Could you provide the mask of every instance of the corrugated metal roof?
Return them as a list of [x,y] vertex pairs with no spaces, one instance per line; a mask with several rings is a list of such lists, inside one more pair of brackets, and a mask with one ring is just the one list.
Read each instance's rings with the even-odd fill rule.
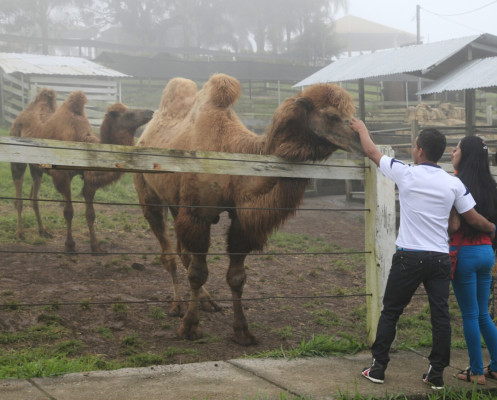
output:
[[497,57],[488,57],[490,58],[479,59],[470,61],[460,66],[453,71],[427,86],[422,90],[417,93],[421,95],[436,93],[440,93],[447,91],[488,88],[493,86],[497,86]]
[[33,54],[9,53],[0,53],[0,67],[5,73],[10,74],[15,72],[28,75],[53,75],[76,76],[122,77],[129,77],[127,75],[85,59],[76,57],[37,55]]
[[486,35],[475,35],[467,37],[425,44],[414,45],[346,58],[339,59],[299,82],[294,87],[311,85],[316,83],[333,82],[342,82],[377,77],[384,77],[404,73],[424,75],[431,69],[445,61],[479,38]]

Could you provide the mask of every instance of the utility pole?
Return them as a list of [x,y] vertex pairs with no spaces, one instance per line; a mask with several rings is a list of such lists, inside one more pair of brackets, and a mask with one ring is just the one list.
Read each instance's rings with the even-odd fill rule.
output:
[[417,34],[417,39],[416,43],[419,44],[421,43],[420,30],[420,5],[417,5],[416,8],[416,16]]
[[[416,18],[417,34],[417,38],[416,43],[419,45],[421,42],[420,29],[420,4],[416,5]],[[420,91],[422,87],[421,82],[421,78],[418,78],[418,82],[417,89],[418,87],[418,92]],[[422,98],[421,95],[418,95],[418,104],[422,102]]]

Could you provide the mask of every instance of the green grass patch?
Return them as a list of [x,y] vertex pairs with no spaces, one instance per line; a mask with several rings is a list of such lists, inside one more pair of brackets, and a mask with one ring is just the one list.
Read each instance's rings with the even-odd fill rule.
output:
[[[72,358],[64,354],[60,353],[60,349],[53,349],[42,347],[36,347],[31,349],[13,350],[8,351],[0,349],[0,379],[14,378],[23,379],[38,377],[47,377],[60,375],[75,372],[81,372],[97,370],[110,370],[123,367],[125,365],[115,362],[109,362],[97,356],[88,356]],[[74,344],[65,349],[74,348]]]
[[366,344],[355,338],[344,333],[339,333],[333,336],[323,335],[315,335],[310,340],[306,341],[303,340],[297,348],[286,350],[272,350],[251,356],[247,356],[247,358],[283,357],[290,358],[337,355],[354,354],[369,347]]
[[0,333],[0,344],[5,345],[17,343],[30,344],[37,344],[41,342],[46,342],[60,339],[71,333],[65,328],[57,324],[50,324],[48,325],[40,324],[29,328],[26,330],[13,333]]
[[321,309],[321,310],[312,311],[311,313],[315,318],[315,322],[320,325],[329,327],[338,325],[342,322],[341,321],[340,317],[335,313],[330,310],[325,309]]
[[197,353],[199,352],[194,349],[182,348],[173,346],[166,349],[163,354],[165,358],[169,358],[178,355],[188,354],[192,355],[199,354]]

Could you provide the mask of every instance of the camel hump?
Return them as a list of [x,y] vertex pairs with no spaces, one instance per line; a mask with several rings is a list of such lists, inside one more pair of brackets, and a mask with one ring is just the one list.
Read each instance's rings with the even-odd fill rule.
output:
[[310,98],[317,109],[321,109],[326,107],[331,106],[337,109],[342,118],[346,119],[355,115],[356,111],[353,98],[346,90],[339,86],[334,84],[318,84],[306,88],[299,96]]
[[76,115],[84,115],[84,107],[87,101],[86,95],[81,91],[75,91],[70,93],[63,105],[70,111]]
[[203,89],[208,92],[210,101],[217,107],[226,108],[235,103],[239,98],[241,94],[241,86],[238,80],[235,78],[225,74],[214,74],[205,85]]
[[47,88],[42,88],[35,98],[34,102],[38,103],[39,102],[45,102],[51,104],[55,102],[56,100],[56,94],[55,90]]
[[166,112],[172,116],[183,114],[189,109],[194,97],[198,90],[197,85],[195,82],[189,79],[181,78],[172,78],[165,87],[162,93],[159,109],[160,112]]

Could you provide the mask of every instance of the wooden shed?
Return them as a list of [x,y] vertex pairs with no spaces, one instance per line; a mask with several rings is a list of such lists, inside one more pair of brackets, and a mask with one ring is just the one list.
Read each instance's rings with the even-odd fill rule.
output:
[[36,95],[41,88],[46,87],[54,89],[57,93],[59,103],[65,99],[70,92],[77,90],[81,90],[87,95],[88,101],[86,109],[88,117],[92,125],[99,126],[103,113],[108,104],[121,101],[121,79],[130,76],[82,58],[74,57],[40,55],[34,54],[0,53],[0,117],[4,123],[11,124],[17,116]]

